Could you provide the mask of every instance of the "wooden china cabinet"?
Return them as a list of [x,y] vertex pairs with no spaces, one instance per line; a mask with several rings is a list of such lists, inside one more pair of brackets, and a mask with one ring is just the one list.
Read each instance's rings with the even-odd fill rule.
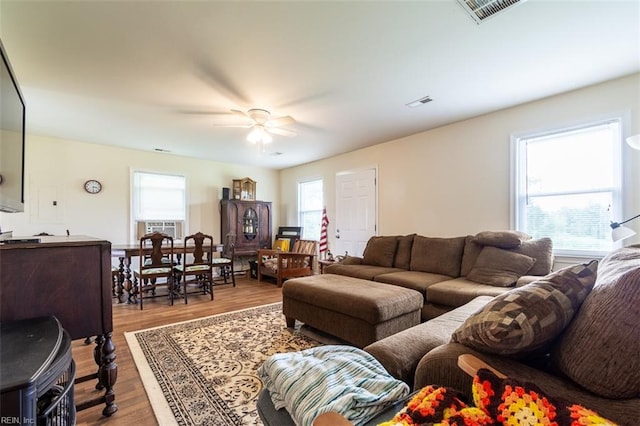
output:
[[235,254],[239,256],[247,256],[257,254],[257,250],[261,248],[271,248],[272,242],[272,203],[263,201],[243,200],[232,199],[230,200],[221,200],[221,237],[223,241],[226,235],[231,233],[236,235]]

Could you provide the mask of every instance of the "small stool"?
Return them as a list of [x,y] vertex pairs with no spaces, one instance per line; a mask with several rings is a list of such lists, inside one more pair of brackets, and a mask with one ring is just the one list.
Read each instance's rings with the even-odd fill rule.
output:
[[332,335],[361,348],[386,337],[416,325],[420,323],[423,298],[419,292],[399,286],[381,283],[333,274],[324,274],[286,280],[283,286],[283,311],[288,327],[293,327],[296,319],[314,328]]

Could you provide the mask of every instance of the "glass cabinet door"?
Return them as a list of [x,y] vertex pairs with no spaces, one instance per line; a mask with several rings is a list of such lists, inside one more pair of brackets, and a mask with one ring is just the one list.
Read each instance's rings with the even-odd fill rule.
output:
[[245,210],[242,220],[242,231],[245,238],[249,240],[254,240],[258,233],[258,217],[257,212],[252,208],[250,207]]

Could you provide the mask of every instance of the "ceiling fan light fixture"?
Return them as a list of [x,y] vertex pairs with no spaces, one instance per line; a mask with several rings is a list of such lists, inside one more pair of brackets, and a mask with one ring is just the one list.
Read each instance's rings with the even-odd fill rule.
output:
[[256,124],[247,136],[247,141],[255,144],[258,143],[263,144],[272,142],[272,138],[270,134],[266,130],[264,126],[260,124]]

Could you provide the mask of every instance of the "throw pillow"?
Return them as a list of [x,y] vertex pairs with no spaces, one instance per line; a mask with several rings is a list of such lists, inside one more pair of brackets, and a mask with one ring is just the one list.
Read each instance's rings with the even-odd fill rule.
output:
[[392,267],[398,243],[397,237],[393,236],[379,236],[375,237],[371,237],[368,242],[363,255],[363,264],[384,267]]
[[544,276],[548,274],[552,271],[553,263],[552,240],[549,238],[542,238],[523,241],[521,245],[510,250],[514,252],[535,258],[536,262],[528,273],[529,275]]
[[553,273],[532,283],[509,291],[491,300],[479,311],[469,317],[452,335],[452,340],[483,352],[516,357],[522,357],[544,351],[564,329],[568,325],[593,286],[596,278],[597,261],[593,260],[588,264],[571,266]]
[[556,368],[572,380],[593,393],[606,398],[631,398],[640,396],[640,246],[617,249],[601,260],[595,286],[584,302],[574,319],[552,351],[551,359]]
[[415,235],[411,255],[410,270],[439,274],[451,277],[459,277],[462,257],[466,237],[441,238],[427,237]]
[[515,248],[519,246],[525,241],[530,240],[532,237],[522,232],[518,231],[506,230],[508,231],[484,231],[477,234],[474,238],[474,242],[484,246],[491,246],[506,249]]
[[501,249],[491,246],[485,246],[480,253],[474,266],[467,276],[467,279],[481,283],[495,286],[506,287],[513,286],[519,277],[527,273],[532,267],[536,261],[534,258],[524,255]]

